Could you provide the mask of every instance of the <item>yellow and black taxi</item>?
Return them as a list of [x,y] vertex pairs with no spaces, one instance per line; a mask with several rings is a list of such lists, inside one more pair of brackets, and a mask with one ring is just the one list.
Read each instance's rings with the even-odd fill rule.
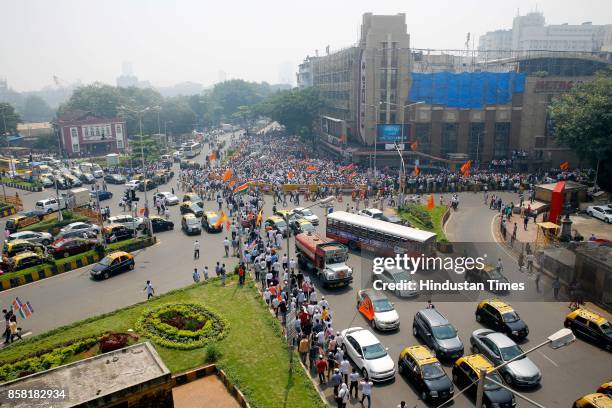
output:
[[509,305],[498,299],[487,299],[480,302],[477,307],[475,314],[477,321],[499,332],[505,333],[510,337],[516,340],[524,339],[529,333],[529,329],[526,323],[520,317],[516,311]]
[[16,256],[17,254],[29,251],[30,252],[37,252],[44,253],[44,246],[41,244],[28,241],[21,239],[16,239],[5,243],[3,249],[3,255],[9,258]]
[[[12,234],[18,231],[18,229],[21,229],[38,222],[42,219],[42,215],[17,214],[17,215],[11,217],[6,221],[5,228],[7,230]],[[37,211],[33,211],[32,213],[39,212]]]
[[116,223],[111,223],[103,228],[103,235],[107,243],[111,243],[126,240],[134,237],[134,230],[131,229],[122,224]]
[[612,381],[610,381],[600,385],[597,390],[598,394],[599,393],[605,394],[612,397]]
[[41,253],[26,251],[27,252],[22,252],[9,259],[9,268],[14,271],[16,271],[24,269],[44,263],[46,259],[44,255]]
[[197,202],[202,201],[199,195],[195,193],[191,192],[187,192],[189,193],[185,193],[182,200],[184,202],[188,201],[193,202]]
[[105,257],[92,268],[90,272],[92,279],[107,279],[111,276],[127,270],[133,270],[135,265],[134,258],[131,254],[123,251],[117,251],[109,254]]
[[157,187],[157,185],[154,181],[150,179],[147,179],[143,181],[138,185],[138,190],[142,192],[144,192],[146,187],[147,192],[148,191],[151,190]]
[[274,215],[278,216],[284,219],[287,219],[294,215],[293,210],[280,209],[275,212]]
[[[452,371],[453,382],[461,389],[470,386],[466,392],[471,398],[475,399],[477,394],[477,384],[480,377],[481,370],[488,371],[487,378],[502,384],[502,380],[498,374],[490,371],[494,368],[492,364],[486,357],[481,354],[473,354],[461,357],[455,361]],[[516,401],[513,393],[491,381],[485,380],[483,399],[483,406],[490,407],[511,408],[516,406]]]
[[600,393],[593,393],[584,396],[580,398],[573,403],[572,408],[612,408],[612,398],[608,395]]
[[166,219],[159,216],[151,216],[150,219],[152,227],[154,233],[165,231],[173,230],[174,228],[174,223],[171,221]]
[[303,218],[299,218],[292,220],[289,224],[294,234],[305,233],[311,232],[312,233],[316,232],[316,230],[313,224],[309,221]]
[[595,312],[582,308],[578,308],[567,315],[564,322],[565,327],[570,328],[576,336],[580,336],[603,348],[608,351],[612,351],[612,325],[607,319]]
[[279,216],[272,216],[265,219],[264,226],[267,232],[269,230],[274,230],[282,233],[283,237],[286,237],[288,233],[288,229],[287,224],[283,218]]
[[202,217],[203,213],[203,209],[197,202],[187,201],[183,201],[180,205],[180,213],[182,214],[186,214],[190,213],[195,215],[197,217]]
[[213,211],[205,211],[202,217],[201,223],[203,228],[209,233],[218,232],[223,232],[223,222],[219,223],[219,216],[217,212]]
[[426,346],[420,345],[405,347],[399,355],[398,368],[400,374],[405,376],[417,389],[423,401],[443,401],[452,397],[454,392],[454,388],[450,379],[446,374],[437,358]]
[[[491,265],[485,264],[483,268],[478,268],[475,266],[472,268],[466,268],[465,277],[465,282],[476,283],[483,283],[488,288],[493,288],[489,290],[495,294],[499,295],[509,293],[509,281],[498,269]],[[490,282],[494,282],[494,286],[489,285]]]

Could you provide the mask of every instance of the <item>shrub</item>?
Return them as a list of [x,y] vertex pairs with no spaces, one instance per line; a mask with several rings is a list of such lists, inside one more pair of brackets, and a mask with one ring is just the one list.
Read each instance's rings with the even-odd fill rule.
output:
[[203,347],[212,341],[220,339],[224,336],[227,325],[226,321],[200,304],[194,303],[174,303],[162,305],[156,308],[145,311],[136,324],[136,329],[156,343],[164,347],[187,350]]
[[104,353],[120,349],[126,346],[128,342],[129,336],[123,333],[111,333],[101,338],[99,343],[100,347],[100,352]]
[[424,227],[429,229],[433,228],[433,224],[432,220],[431,213],[425,209],[421,206],[414,204],[406,205],[405,210],[417,219]]
[[205,347],[205,361],[210,364],[214,363],[218,361],[221,355],[220,349],[219,348],[216,343],[212,343]]

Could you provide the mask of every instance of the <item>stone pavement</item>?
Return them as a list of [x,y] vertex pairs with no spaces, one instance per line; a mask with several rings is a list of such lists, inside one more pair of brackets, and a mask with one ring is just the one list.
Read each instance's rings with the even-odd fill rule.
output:
[[215,375],[210,375],[200,379],[175,387],[172,391],[175,408],[241,408],[238,403],[227,390],[221,380]]

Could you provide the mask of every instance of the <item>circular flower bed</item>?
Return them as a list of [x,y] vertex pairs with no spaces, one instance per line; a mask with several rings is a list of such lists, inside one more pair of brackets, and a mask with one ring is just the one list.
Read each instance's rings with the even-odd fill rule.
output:
[[136,329],[158,344],[169,348],[184,349],[191,349],[203,347],[210,342],[222,338],[227,327],[225,320],[198,303],[173,303],[162,305],[144,312],[136,324]]

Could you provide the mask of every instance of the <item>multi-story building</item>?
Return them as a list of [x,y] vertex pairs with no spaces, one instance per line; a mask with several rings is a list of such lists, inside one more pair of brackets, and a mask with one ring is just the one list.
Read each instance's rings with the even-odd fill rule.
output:
[[313,61],[316,57],[307,56],[304,60],[298,67],[298,71],[296,75],[297,87],[300,88],[305,88],[313,86],[312,73],[312,69]]
[[404,120],[402,107],[408,93],[410,77],[410,46],[404,14],[388,15],[375,15],[366,12],[363,16],[359,42],[355,45],[311,60],[312,86],[318,88],[326,104],[321,120],[320,132],[323,139],[332,149],[341,149],[351,144],[373,146],[379,129],[379,124],[395,124]]
[[110,153],[119,153],[125,151],[127,144],[127,138],[126,123],[123,119],[115,118],[107,118],[96,116],[90,112],[86,111],[73,111],[65,114],[54,124],[59,134],[62,150],[70,157],[104,155]]
[[513,20],[512,30],[499,30],[488,32],[479,38],[479,59],[496,59],[510,57],[509,53],[541,51],[554,51],[593,52],[600,51],[606,46],[612,44],[612,24],[600,25],[593,25],[590,21],[577,25],[564,24],[552,25],[547,25],[543,13],[539,12],[532,12],[522,16],[516,16]]

